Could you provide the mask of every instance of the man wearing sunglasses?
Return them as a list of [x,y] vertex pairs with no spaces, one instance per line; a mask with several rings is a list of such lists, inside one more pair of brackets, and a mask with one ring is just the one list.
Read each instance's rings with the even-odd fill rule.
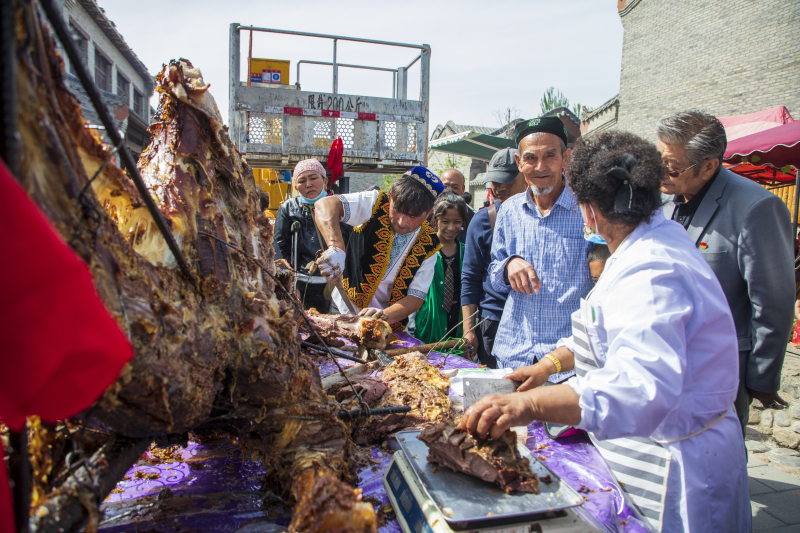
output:
[[724,127],[715,117],[698,111],[680,112],[657,123],[658,148],[664,165],[661,186],[662,193],[668,195],[664,214],[683,225],[718,278],[730,306],[737,333],[740,359],[739,389],[735,405],[744,432],[749,416],[749,406],[755,397],[767,408],[781,409],[788,404],[777,394],[785,352],[792,324],[795,289],[792,225],[788,209],[778,197],[757,184],[724,168],[721,163],[727,144]]

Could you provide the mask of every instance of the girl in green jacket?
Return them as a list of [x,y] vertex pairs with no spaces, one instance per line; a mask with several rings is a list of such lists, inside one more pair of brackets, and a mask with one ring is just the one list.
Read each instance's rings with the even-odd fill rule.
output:
[[438,253],[433,280],[426,299],[416,316],[416,337],[424,343],[434,343],[442,339],[449,330],[459,324],[457,328],[449,333],[448,337],[461,338],[463,331],[460,323],[462,319],[460,298],[461,284],[461,270],[464,252],[464,244],[456,240],[467,219],[467,205],[463,198],[448,188],[438,197],[433,209],[433,224],[442,247]]

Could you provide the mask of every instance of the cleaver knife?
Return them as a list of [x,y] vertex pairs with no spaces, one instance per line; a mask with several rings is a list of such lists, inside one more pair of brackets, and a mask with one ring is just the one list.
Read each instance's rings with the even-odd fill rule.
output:
[[509,379],[481,378],[468,377],[464,379],[464,409],[468,408],[479,400],[485,396],[492,395],[507,394],[515,392],[520,382]]

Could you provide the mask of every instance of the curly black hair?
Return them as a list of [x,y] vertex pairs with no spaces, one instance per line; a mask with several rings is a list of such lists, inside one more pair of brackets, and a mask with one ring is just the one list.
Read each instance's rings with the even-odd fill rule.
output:
[[570,185],[579,202],[593,202],[608,221],[630,225],[637,225],[644,221],[649,221],[662,204],[659,188],[662,174],[662,164],[661,155],[653,144],[631,133],[611,131],[594,136],[578,139],[571,155],[568,169]]

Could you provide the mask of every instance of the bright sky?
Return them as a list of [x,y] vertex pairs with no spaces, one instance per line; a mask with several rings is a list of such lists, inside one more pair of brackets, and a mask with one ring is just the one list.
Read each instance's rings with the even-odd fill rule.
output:
[[[190,3],[155,0],[98,0],[136,54],[154,75],[170,59],[184,57],[200,68],[227,122],[228,37],[230,23],[419,44],[431,45],[430,129],[451,119],[458,124],[500,127],[494,111],[514,106],[522,118],[537,116],[542,93],[551,85],[562,91],[570,100],[593,108],[618,93],[622,45],[622,27],[614,0],[494,0],[438,0],[394,2],[383,0],[354,0],[343,2],[288,0],[284,2],[196,0]],[[301,59],[332,61],[332,42],[327,40],[259,33],[254,34],[253,57],[291,60],[291,83],[296,82],[296,62]],[[339,42],[337,62],[394,68],[408,64],[418,53],[412,49]],[[339,68],[339,93],[391,97],[391,73]],[[331,67],[302,65],[301,78],[303,90],[331,92]],[[419,61],[410,71],[409,97],[419,97]],[[245,80],[248,34],[242,32],[242,80]]]

